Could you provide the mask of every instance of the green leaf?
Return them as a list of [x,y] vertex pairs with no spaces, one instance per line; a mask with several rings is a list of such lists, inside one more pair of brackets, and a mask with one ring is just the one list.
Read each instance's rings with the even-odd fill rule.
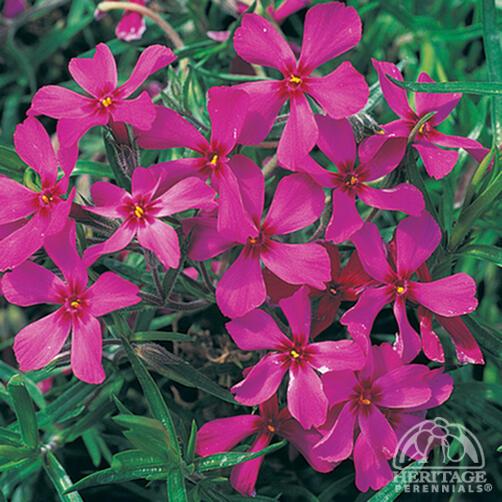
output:
[[187,463],[190,463],[194,460],[196,442],[197,432],[197,426],[195,420],[192,420],[190,435],[187,443],[186,450],[185,459]]
[[497,330],[487,325],[482,323],[471,315],[462,318],[468,328],[474,335],[483,349],[491,354],[496,362],[499,361],[502,355],[502,338]]
[[71,174],[71,176],[88,175],[101,178],[101,177],[105,177],[109,178],[114,179],[114,174],[112,170],[109,165],[104,163],[86,160],[79,160]]
[[401,87],[411,91],[433,93],[460,93],[481,95],[502,96],[502,82],[449,82],[427,83],[422,83],[406,81],[400,81],[389,76],[387,76],[392,82]]
[[132,335],[131,341],[137,342],[160,341],[176,341],[180,342],[185,341],[193,341],[193,337],[187,334],[175,332],[155,331],[137,331]]
[[502,248],[494,246],[479,244],[481,245],[468,245],[464,247],[459,250],[459,254],[471,256],[480,260],[487,261],[494,263],[499,267],[502,267]]
[[23,376],[18,374],[13,376],[9,381],[7,387],[12,400],[14,409],[18,422],[23,442],[30,448],[36,448],[39,440],[38,435],[38,427],[33,402],[26,389]]
[[143,344],[138,347],[138,354],[147,364],[152,370],[168,378],[187,386],[197,388],[226,402],[236,404],[231,393],[214,382],[190,364],[174,354],[168,351],[163,347],[159,345],[151,343],[152,344]]
[[169,502],[187,502],[188,498],[185,484],[182,472],[179,469],[168,471],[167,480],[167,498]]
[[391,502],[399,497],[399,496],[404,490],[406,485],[405,480],[408,480],[411,472],[417,471],[422,469],[426,462],[426,460],[420,460],[414,462],[401,471],[392,481],[381,489],[373,496],[368,500],[371,502]]
[[65,470],[52,452],[48,452],[46,456],[46,461],[44,464],[44,468],[58,494],[59,498],[62,502],[84,502],[78,493],[65,494],[65,490],[72,486],[72,482]]
[[20,158],[14,150],[14,149],[3,146],[0,145],[0,173],[5,175],[12,179],[22,183],[25,171],[27,166]]
[[235,466],[239,464],[279,450],[287,444],[287,442],[283,440],[257,452],[230,452],[212,455],[201,459],[196,462],[196,471],[200,473],[222,468]]

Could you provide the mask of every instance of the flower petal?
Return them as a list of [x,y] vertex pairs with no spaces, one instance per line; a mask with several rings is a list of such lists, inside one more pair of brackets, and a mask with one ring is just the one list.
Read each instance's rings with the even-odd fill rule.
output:
[[145,131],[151,128],[156,116],[155,108],[151,98],[145,90],[136,98],[117,102],[111,109],[111,112],[114,122],[122,123],[126,123],[139,130]]
[[9,302],[21,306],[27,306],[46,303],[51,304],[59,303],[57,291],[64,286],[63,283],[56,275],[45,268],[31,261],[26,261],[16,268],[11,272],[5,274],[2,279],[2,293]]
[[128,97],[130,95],[143,84],[148,77],[173,62],[176,58],[171,49],[162,45],[156,44],[147,47],[141,54],[128,80],[116,90],[122,98]]
[[218,87],[212,87],[208,92],[208,98],[207,107],[212,127],[210,145],[216,145],[223,150],[224,154],[229,153],[235,146],[239,138],[246,116],[249,103],[249,95],[244,91],[236,88],[222,86]]
[[304,346],[308,344],[311,320],[311,306],[308,288],[302,287],[290,297],[280,300],[279,305],[286,317],[295,341],[300,343]]
[[297,419],[304,429],[309,429],[313,426],[321,426],[326,420],[328,405],[327,398],[323,390],[321,379],[313,369],[307,364],[300,364],[292,364],[289,373],[289,381],[287,393],[287,404],[292,416]]
[[197,454],[204,457],[218,453],[223,453],[231,450],[242,441],[257,431],[262,423],[262,418],[258,415],[239,415],[235,416],[213,420],[204,424],[197,432],[196,447]]
[[244,316],[226,323],[225,327],[233,340],[241,350],[249,351],[252,350],[280,350],[288,346],[292,343],[279,328],[270,315],[261,310],[253,310]]
[[[416,92],[415,95],[415,104],[417,113],[419,116],[423,116],[430,112],[437,112],[429,121],[431,125],[435,126],[441,123],[451,112],[455,108],[462,96],[462,93],[438,93]],[[425,73],[421,73],[416,81],[419,83],[433,83],[436,82]]]
[[[121,214],[117,211],[117,207],[121,204],[124,197],[127,193],[124,189],[112,184],[108,182],[101,182],[99,181],[92,184],[91,189],[91,193],[94,204],[99,207],[93,209],[99,210],[106,208],[107,213],[106,216],[118,218]],[[96,214],[102,214],[101,212]]]
[[322,375],[323,386],[330,406],[333,406],[349,400],[354,391],[354,388],[357,386],[358,382],[353,371],[347,370],[342,371],[333,371]]
[[58,168],[57,159],[48,133],[38,120],[33,117],[28,117],[20,124],[16,128],[14,135],[14,143],[16,151],[21,158],[26,163],[40,175],[43,187],[55,185]]
[[245,14],[242,18],[241,25],[236,31],[234,37],[234,46],[235,50],[240,57],[249,63],[276,68],[283,72],[290,71],[297,64],[293,53],[289,45],[282,34],[268,21],[262,17],[256,14]]
[[180,257],[180,250],[177,232],[169,225],[159,220],[155,219],[152,223],[147,224],[143,227],[138,227],[137,232],[137,240],[142,247],[153,252],[166,269],[171,268],[178,268]]
[[316,120],[319,130],[319,134],[318,145],[321,151],[338,167],[351,166],[355,165],[356,155],[356,144],[352,127],[347,119],[342,119],[336,120],[326,116],[316,115]]
[[402,75],[397,66],[392,63],[372,59],[372,64],[377,72],[381,88],[385,99],[392,110],[400,117],[406,119],[411,119],[415,117],[413,110],[409,106],[406,90],[391,82],[387,77],[388,74],[395,79],[400,81],[404,81]]
[[441,179],[450,173],[454,167],[458,159],[458,151],[443,149],[425,140],[421,140],[411,145],[418,151],[428,175],[436,179]]
[[159,211],[155,216],[161,217],[170,215],[185,211],[189,209],[210,207],[213,202],[215,191],[211,188],[199,178],[189,177],[179,182],[169,189],[162,195],[156,199],[156,203],[159,207]]
[[139,289],[136,285],[112,272],[104,272],[87,291],[89,296],[89,310],[92,316],[99,317],[120,309],[134,305],[140,302]]
[[285,177],[279,182],[265,220],[264,225],[269,232],[275,235],[281,235],[290,233],[306,227],[314,223],[320,216],[324,208],[324,193],[322,189],[307,176],[302,174],[294,174]]
[[333,209],[331,217],[326,229],[325,238],[335,243],[340,243],[345,241],[352,237],[357,231],[361,229],[364,223],[360,216],[356,206],[355,196],[340,189],[336,189],[332,191],[332,199]]
[[208,142],[195,127],[175,111],[162,106],[155,106],[156,114],[155,119],[148,131],[137,131],[136,136],[138,144],[141,148],[150,149],[161,149],[183,147],[199,152],[204,151],[209,148]]
[[261,252],[261,258],[267,268],[287,283],[301,285],[306,284],[317,289],[325,289],[325,283],[330,281],[330,266],[329,257],[325,249],[319,244],[315,243],[293,244],[281,243],[274,241],[270,241],[266,250]]
[[114,91],[117,85],[117,70],[113,54],[107,45],[103,43],[99,43],[92,58],[71,58],[68,69],[73,79],[86,91],[95,98],[103,98]]
[[406,303],[403,298],[397,297],[393,306],[394,314],[398,325],[399,331],[396,337],[395,347],[402,360],[407,363],[415,358],[418,354],[420,352],[421,344],[420,338],[418,334],[409,322],[406,311]]
[[[242,495],[249,496],[253,496],[256,494],[255,487],[260,468],[264,460],[264,455],[257,458],[237,465],[232,470],[230,477],[230,482],[233,488]],[[251,452],[256,452],[261,450],[268,446],[271,440],[272,436],[271,434],[259,434],[248,451]]]
[[425,207],[424,199],[422,194],[418,188],[408,183],[402,183],[390,189],[376,189],[366,185],[359,191],[358,195],[367,205],[381,209],[388,210],[400,211],[413,216],[419,216]]
[[352,341],[345,340],[339,341],[329,341],[314,343],[309,346],[309,351],[311,355],[309,363],[321,373],[326,373],[331,371],[352,370],[357,370],[362,368],[365,362],[365,358],[360,346]]
[[441,241],[441,232],[439,226],[428,212],[424,211],[422,215],[418,217],[410,217],[403,220],[398,224],[395,235],[395,242],[397,251],[396,262],[397,273],[402,277],[409,277],[430,257]]
[[125,248],[131,241],[136,233],[136,227],[128,224],[122,224],[112,235],[110,238],[100,243],[91,246],[85,249],[83,255],[83,262],[89,267],[101,256],[119,251]]
[[233,318],[242,316],[263,304],[266,298],[266,291],[259,259],[243,250],[239,256],[232,265],[228,268],[219,282],[216,289],[216,300],[220,309],[225,316]]
[[410,296],[412,300],[422,305],[433,312],[445,317],[454,317],[470,313],[477,308],[478,302],[475,296],[476,292],[476,284],[472,277],[464,273],[458,273],[435,281],[422,283],[414,282],[410,283]]
[[52,361],[60,352],[68,336],[71,326],[71,322],[69,318],[63,315],[60,309],[51,314],[30,324],[21,330],[16,336],[14,342],[14,351],[21,371],[30,371],[39,369],[44,367]]
[[59,119],[56,128],[58,140],[60,145],[65,145],[63,150],[66,151],[68,156],[72,158],[78,156],[78,150],[76,146],[82,137],[93,127],[106,125],[109,121],[109,116],[108,112],[104,113],[93,113],[77,118],[65,118]]
[[99,384],[103,382],[106,376],[103,369],[102,362],[102,333],[100,323],[95,317],[89,315],[84,318],[74,321],[73,328],[71,354],[71,365],[74,375],[79,379],[90,384]]
[[351,410],[351,403],[346,403],[342,409],[330,432],[314,447],[314,452],[322,458],[334,462],[338,462],[346,459],[351,455],[353,448],[354,431],[356,416]]
[[246,373],[244,380],[233,386],[231,390],[234,393],[236,401],[247,406],[254,406],[264,402],[275,394],[288,368],[284,361],[283,355],[274,353],[267,355],[262,359]]
[[280,82],[275,81],[252,82],[241,84],[234,87],[243,90],[249,95],[249,106],[247,116],[239,137],[239,143],[247,145],[254,145],[259,143],[264,140],[269,133],[281,108],[287,99],[281,92]]
[[81,119],[94,114],[97,108],[96,100],[92,99],[60,86],[48,85],[40,88],[33,97],[31,106],[27,115],[45,115],[57,119],[65,118],[74,119]]
[[123,40],[127,42],[138,40],[140,40],[146,29],[146,24],[143,16],[137,12],[129,11],[125,11],[115,30],[115,35],[119,40]]
[[308,79],[307,93],[313,97],[330,117],[337,119],[348,117],[358,112],[364,107],[367,102],[369,94],[369,88],[363,76],[353,67],[352,63],[345,61],[333,71],[324,77]]
[[374,490],[378,490],[389,483],[394,478],[394,474],[384,456],[375,452],[365,435],[360,433],[355,443],[354,452],[355,480],[356,487],[363,492],[367,492],[369,488]]
[[21,219],[34,213],[37,207],[37,200],[38,195],[19,183],[5,176],[0,176],[0,224],[9,223]]
[[314,116],[307,98],[302,93],[291,97],[290,102],[290,113],[280,140],[277,151],[278,160],[280,164],[286,167],[290,166],[294,167],[313,149],[318,138],[318,131]]
[[393,458],[397,447],[397,438],[395,433],[388,421],[379,409],[375,405],[370,404],[367,411],[358,414],[358,419],[359,425],[361,429],[361,433],[365,436],[372,447],[377,454],[382,454],[387,458]]
[[381,237],[377,226],[370,222],[366,222],[362,228],[350,238],[356,247],[362,266],[367,273],[376,280],[380,282],[385,283],[392,279],[394,274],[387,260],[385,245]]
[[346,52],[356,46],[360,42],[362,31],[362,22],[355,8],[346,6],[340,2],[331,2],[326,4],[314,6],[307,11],[305,22],[301,55],[299,61],[299,67],[305,72],[310,72],[326,62]]
[[438,336],[435,332],[432,325],[433,313],[420,306],[417,310],[417,316],[419,320],[420,329],[420,333],[422,340],[422,349],[427,358],[434,361],[444,363],[445,359],[444,352],[441,342]]

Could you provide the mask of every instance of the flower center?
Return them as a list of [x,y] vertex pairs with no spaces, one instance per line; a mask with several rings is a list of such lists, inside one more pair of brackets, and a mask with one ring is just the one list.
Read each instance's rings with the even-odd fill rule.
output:
[[294,359],[296,359],[300,358],[301,355],[297,350],[293,349],[290,352],[291,357]]
[[404,283],[400,283],[402,282],[395,284],[395,290],[396,294],[400,296],[406,293],[407,291],[407,285]]
[[139,205],[135,205],[134,210],[134,215],[139,219],[141,219],[145,214],[145,210]]
[[353,175],[350,175],[345,178],[345,185],[348,187],[352,187],[358,184],[359,180],[357,176]]
[[101,105],[105,108],[109,107],[112,103],[112,98],[109,96],[106,97],[100,101]]
[[79,299],[75,299],[70,302],[70,307],[73,309],[79,309],[81,305],[81,300]]
[[365,406],[369,406],[371,404],[371,400],[367,398],[364,394],[365,393],[361,393],[359,397],[359,403]]
[[213,154],[209,163],[210,164],[214,166],[218,163],[219,158],[218,154]]
[[49,194],[44,194],[41,196],[41,200],[42,200],[44,204],[49,205],[54,199],[53,195]]
[[276,431],[276,427],[272,424],[268,424],[266,428],[267,428],[267,430],[271,433],[275,433]]
[[302,79],[299,76],[292,74],[289,79],[289,83],[296,85],[298,85],[302,83]]

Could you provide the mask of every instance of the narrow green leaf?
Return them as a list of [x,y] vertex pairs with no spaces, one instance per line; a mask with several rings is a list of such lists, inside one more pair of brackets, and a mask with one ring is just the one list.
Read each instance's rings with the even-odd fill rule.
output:
[[397,85],[408,90],[417,92],[438,93],[460,93],[481,95],[502,96],[502,82],[449,82],[427,83],[423,83],[404,81],[400,81],[389,76],[386,77]]
[[8,390],[11,397],[15,412],[18,422],[23,442],[30,448],[36,448],[38,441],[38,427],[33,402],[26,389],[23,376],[18,374],[13,376],[8,383]]
[[276,451],[285,446],[287,442],[283,440],[257,452],[230,452],[212,455],[201,459],[196,462],[196,471],[200,473],[222,468],[233,466]]
[[167,497],[169,502],[187,502],[188,500],[184,478],[182,473],[180,469],[175,469],[168,472],[167,479]]
[[195,420],[192,420],[190,435],[188,441],[186,449],[185,459],[188,464],[192,463],[195,453],[196,440],[197,434],[197,426]]
[[471,256],[480,260],[489,261],[496,264],[498,267],[502,267],[502,248],[494,246],[486,245],[469,245],[464,247],[459,250],[459,254]]
[[25,170],[26,170],[27,166],[20,158],[14,150],[14,149],[3,146],[0,145],[0,173],[5,175],[12,179],[22,183]]
[[59,498],[62,502],[84,502],[78,493],[65,494],[65,491],[72,486],[72,482],[65,470],[52,452],[48,452],[46,456],[46,460],[44,464],[44,468],[58,494]]
[[71,176],[76,176],[85,174],[100,178],[103,177],[114,179],[114,174],[112,170],[109,165],[104,163],[93,161],[83,160],[79,160],[71,174]]
[[187,334],[175,332],[155,331],[136,331],[130,340],[136,342],[159,341],[193,341],[193,337]]

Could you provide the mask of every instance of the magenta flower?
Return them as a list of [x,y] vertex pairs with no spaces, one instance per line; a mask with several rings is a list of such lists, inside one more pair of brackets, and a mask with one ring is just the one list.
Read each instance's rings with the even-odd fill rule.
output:
[[158,193],[159,179],[149,169],[137,168],[133,171],[131,195],[121,188],[106,182],[97,182],[92,185],[91,191],[96,207],[86,207],[87,210],[102,216],[121,219],[123,223],[108,240],[85,249],[83,259],[88,267],[101,256],[123,250],[135,236],[142,247],[153,252],[166,268],[177,268],[180,260],[180,250],[177,232],[160,218],[190,209],[211,206],[214,195],[214,191],[201,180],[193,177],[182,180],[163,193]]
[[[312,448],[322,437],[320,433],[314,430],[306,431],[291,416],[286,407],[279,411],[276,395],[259,405],[260,415],[240,415],[211,421],[202,426],[197,435],[196,448],[197,454],[203,457],[232,450],[239,443],[248,437],[257,434],[249,451],[253,452],[260,451],[269,445],[274,435],[284,438],[303,455],[312,468],[323,473],[331,471],[334,467],[332,463],[322,460],[312,453]],[[232,469],[230,480],[232,487],[244,496],[255,496],[255,486],[264,457],[262,456],[238,465]]]
[[5,176],[0,176],[0,225],[4,230],[0,236],[0,271],[15,267],[27,259],[43,245],[47,238],[60,231],[66,223],[75,193],[74,188],[67,198],[63,199],[67,191],[69,180],[66,175],[58,181],[58,157],[54,151],[48,134],[40,123],[34,118],[28,118],[17,126],[14,136],[14,142],[17,153],[40,177],[40,190],[35,191]]
[[409,217],[398,224],[395,235],[395,267],[390,264],[387,257],[385,245],[381,238],[377,227],[372,223],[366,223],[351,239],[355,245],[364,269],[375,281],[375,285],[367,288],[360,296],[358,302],[342,316],[340,322],[348,327],[350,334],[365,346],[369,346],[369,335],[376,316],[386,304],[393,302],[393,312],[400,330],[396,340],[396,348],[405,362],[409,362],[419,353],[421,346],[420,338],[409,322],[406,311],[406,300],[422,306],[438,315],[449,318],[466,314],[475,310],[477,306],[475,281],[466,273],[459,273],[433,281],[419,282],[411,278],[432,254],[439,244],[441,239],[440,228],[429,213],[425,212],[419,217]]
[[[166,184],[187,176],[197,176],[210,179],[213,187],[219,192],[218,230],[228,232],[233,228],[237,238],[245,238],[252,230],[253,225],[244,209],[242,198],[236,173],[236,169],[241,166],[246,170],[249,164],[255,165],[250,159],[242,155],[230,155],[238,140],[246,116],[249,99],[246,93],[235,88],[223,87],[212,87],[208,92],[208,101],[207,108],[212,127],[210,139],[206,139],[195,127],[173,110],[163,107],[158,107],[157,116],[150,130],[137,132],[137,140],[140,147],[150,149],[160,149],[184,147],[195,152],[196,156],[157,164],[151,167],[161,178],[161,188]],[[236,226],[236,221],[240,221],[240,226]]]
[[103,126],[115,122],[130,124],[141,131],[150,128],[155,118],[156,111],[151,99],[145,90],[136,98],[127,100],[144,82],[152,74],[174,61],[175,56],[169,48],[159,45],[151,45],[142,52],[128,80],[117,88],[117,69],[113,55],[107,45],[100,43],[96,48],[93,58],[73,58],[69,64],[69,72],[73,78],[91,97],[84,96],[62,87],[51,85],[42,87],[34,95],[29,115],[44,115],[58,119],[57,130],[60,143],[68,149],[76,146],[83,135],[94,126]]
[[274,21],[280,24],[288,17],[300,10],[306,7],[310,4],[310,0],[283,0],[277,8],[272,5],[267,8],[267,11]]
[[250,162],[248,166],[235,166],[237,175],[241,182],[244,204],[253,223],[251,231],[240,239],[236,239],[237,228],[242,227],[242,221],[235,219],[234,224],[235,229],[228,232],[217,232],[215,218],[201,217],[183,221],[185,232],[192,230],[189,257],[195,260],[206,260],[236,246],[242,245],[243,247],[238,257],[224,273],[216,288],[216,301],[223,314],[229,317],[240,317],[263,304],[266,299],[266,289],[261,264],[287,283],[299,285],[307,284],[322,291],[330,278],[329,257],[323,246],[317,243],[280,243],[275,237],[285,235],[309,226],[319,218],[324,206],[324,195],[321,189],[306,176],[301,174],[293,174],[282,179],[279,183],[267,214],[262,223],[262,215],[264,203],[264,178],[259,168]]
[[27,6],[26,0],[5,0],[2,15],[8,19],[12,19],[16,17],[22,13],[26,10]]
[[386,210],[397,210],[413,216],[419,216],[424,208],[424,200],[421,192],[413,185],[404,182],[390,189],[376,189],[369,184],[391,172],[399,163],[404,152],[405,144],[402,150],[383,148],[372,158],[368,158],[359,151],[360,163],[356,164],[356,145],[351,125],[346,119],[334,120],[328,117],[316,116],[319,129],[318,147],[337,167],[337,172],[325,170],[310,157],[306,158],[297,170],[307,172],[322,186],[333,189],[332,196],[333,212],[324,237],[338,244],[348,239],[364,225],[356,207],[356,197],[362,199],[367,205]]
[[[141,39],[146,29],[146,24],[143,15],[135,11],[125,10],[115,30],[115,34],[118,39],[128,42]],[[144,0],[128,0],[141,6],[145,6],[147,2]]]
[[311,319],[311,307],[307,288],[303,287],[291,297],[280,301],[280,306],[288,321],[292,334],[292,339],[288,338],[279,328],[271,316],[260,310],[254,310],[241,318],[233,320],[226,324],[229,334],[241,350],[272,350],[246,373],[244,380],[231,388],[238,403],[252,406],[262,403],[274,395],[287,372],[289,376],[287,395],[287,406],[292,416],[306,429],[324,424],[326,418],[328,403],[319,375],[331,371],[360,369],[364,364],[363,352],[355,342],[347,340],[310,343],[309,338]]
[[396,455],[399,438],[404,435],[409,428],[421,422],[425,415],[425,410],[438,406],[448,399],[453,389],[452,378],[438,370],[430,370],[427,366],[418,364],[405,365],[389,344],[383,344],[371,348],[365,367],[357,372],[346,371],[325,373],[322,378],[330,406],[329,424],[325,436],[314,448],[315,454],[328,461],[339,462],[346,459],[352,454],[356,472],[356,485],[358,489],[365,492],[370,488],[378,490],[393,479],[393,473],[387,461]]
[[288,43],[271,23],[256,14],[244,14],[241,26],[235,31],[234,46],[239,57],[250,63],[275,68],[282,74],[283,80],[267,80],[238,85],[250,95],[249,113],[240,140],[243,144],[255,144],[261,142],[269,133],[281,108],[286,102],[290,101],[290,113],[278,147],[278,160],[287,167],[295,165],[314,147],[318,137],[318,130],[307,96],[312,97],[329,116],[336,119],[347,117],[359,111],[366,103],[368,96],[368,87],[362,75],[357,72],[348,60],[331,73],[323,77],[311,76],[316,68],[356,46],[361,37],[361,21],[355,9],[337,1],[312,7],[307,11],[301,54],[297,61]]
[[2,280],[2,290],[7,300],[15,305],[26,306],[41,304],[54,304],[62,306],[51,314],[23,328],[15,337],[14,351],[22,371],[29,371],[42,368],[49,364],[61,350],[71,330],[72,334],[71,367],[76,377],[88,383],[101,383],[106,377],[101,363],[102,349],[102,331],[98,318],[116,310],[137,304],[141,301],[138,287],[126,280],[111,272],[103,273],[92,286],[88,287],[87,270],[77,253],[75,237],[76,230],[74,221],[70,219],[63,230],[46,241],[45,248],[49,256],[63,274],[64,280],[36,263],[27,260],[12,272],[5,274]]
[[[439,338],[433,328],[433,319],[435,318],[444,330],[448,333],[455,348],[457,357],[460,364],[484,364],[484,359],[481,351],[474,337],[464,322],[461,317],[446,317],[435,314],[421,305],[417,310],[417,315],[420,325],[420,333],[422,340],[422,346],[424,354],[431,360],[444,363],[444,352]],[[432,277],[425,263],[417,271],[417,275],[420,280],[427,281],[431,281]]]
[[[361,150],[368,156],[374,156],[383,145],[388,143],[387,149],[395,149],[403,152],[412,131],[422,117],[431,112],[436,113],[420,127],[413,140],[412,145],[417,151],[422,160],[428,174],[436,179],[440,179],[449,174],[457,162],[458,156],[457,148],[463,148],[478,161],[482,160],[489,151],[473,139],[443,134],[436,129],[450,114],[458,103],[462,95],[458,93],[444,94],[436,94],[421,92],[415,94],[415,111],[409,106],[406,90],[391,82],[385,75],[389,75],[398,80],[403,81],[402,75],[397,67],[391,63],[378,61],[373,59],[373,64],[377,72],[384,97],[390,107],[400,118],[383,126],[384,134],[374,135],[362,143]],[[420,73],[417,82],[429,83],[434,82],[426,73]]]

